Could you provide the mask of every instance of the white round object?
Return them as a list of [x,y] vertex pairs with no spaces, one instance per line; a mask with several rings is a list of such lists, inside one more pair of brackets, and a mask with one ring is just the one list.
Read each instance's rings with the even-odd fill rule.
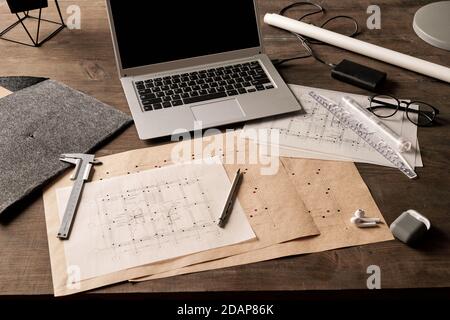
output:
[[426,42],[436,47],[450,51],[450,1],[442,1],[438,2],[432,3],[423,7],[417,11],[414,17],[413,26],[414,30],[418,36]]

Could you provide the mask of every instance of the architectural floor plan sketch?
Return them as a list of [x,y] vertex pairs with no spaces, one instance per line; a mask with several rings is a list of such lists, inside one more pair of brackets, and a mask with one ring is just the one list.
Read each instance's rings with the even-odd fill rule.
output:
[[[133,267],[245,241],[252,239],[255,235],[238,201],[235,204],[229,221],[224,229],[217,227],[217,220],[220,215],[230,187],[230,182],[223,166],[218,160],[209,158],[208,162],[200,160],[184,164],[172,165],[94,182],[85,185],[70,239],[64,242],[64,247],[68,266],[78,266],[82,280]],[[70,188],[57,189],[58,209],[61,218],[70,192]]]
[[[363,162],[391,166],[391,164],[350,129],[344,127],[324,108],[315,102],[308,92],[312,90],[333,100],[339,102],[344,95],[350,96],[364,106],[368,105],[369,101],[367,96],[356,95],[327,90],[291,85],[291,88],[301,103],[305,112],[293,116],[279,117],[264,121],[246,125],[244,130],[265,128],[278,129],[280,133],[280,156],[297,157]],[[387,125],[396,132],[413,142],[412,151],[404,154],[408,162],[413,166],[422,166],[417,137],[417,127],[408,120],[404,112],[398,112],[394,117],[384,120]]]

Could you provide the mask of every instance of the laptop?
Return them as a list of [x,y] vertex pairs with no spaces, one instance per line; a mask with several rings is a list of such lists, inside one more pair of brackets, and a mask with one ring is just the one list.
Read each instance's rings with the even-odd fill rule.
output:
[[120,78],[140,139],[150,139],[182,132],[214,127],[301,110],[299,104],[267,56],[263,52],[257,12],[254,0],[205,1],[169,1],[107,0],[107,8],[116,60]]

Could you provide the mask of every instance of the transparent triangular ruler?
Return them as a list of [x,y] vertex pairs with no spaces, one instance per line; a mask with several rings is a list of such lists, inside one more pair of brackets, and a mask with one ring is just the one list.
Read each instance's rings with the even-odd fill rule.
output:
[[382,133],[374,128],[372,123],[358,113],[351,112],[342,105],[338,104],[331,100],[312,91],[308,93],[317,103],[327,109],[343,125],[351,129],[368,144],[372,147],[408,177],[411,179],[416,178],[417,176],[413,169],[399,151],[394,147],[384,138]]

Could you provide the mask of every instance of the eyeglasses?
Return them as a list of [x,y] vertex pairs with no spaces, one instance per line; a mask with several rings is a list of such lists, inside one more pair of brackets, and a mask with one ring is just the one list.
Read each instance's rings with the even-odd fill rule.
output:
[[438,109],[426,103],[419,101],[414,101],[408,102],[400,100],[388,95],[378,95],[370,97],[370,107],[367,109],[380,118],[388,118],[394,116],[399,111],[405,112],[408,120],[417,126],[422,127],[431,126],[434,122],[436,117],[439,113]]

